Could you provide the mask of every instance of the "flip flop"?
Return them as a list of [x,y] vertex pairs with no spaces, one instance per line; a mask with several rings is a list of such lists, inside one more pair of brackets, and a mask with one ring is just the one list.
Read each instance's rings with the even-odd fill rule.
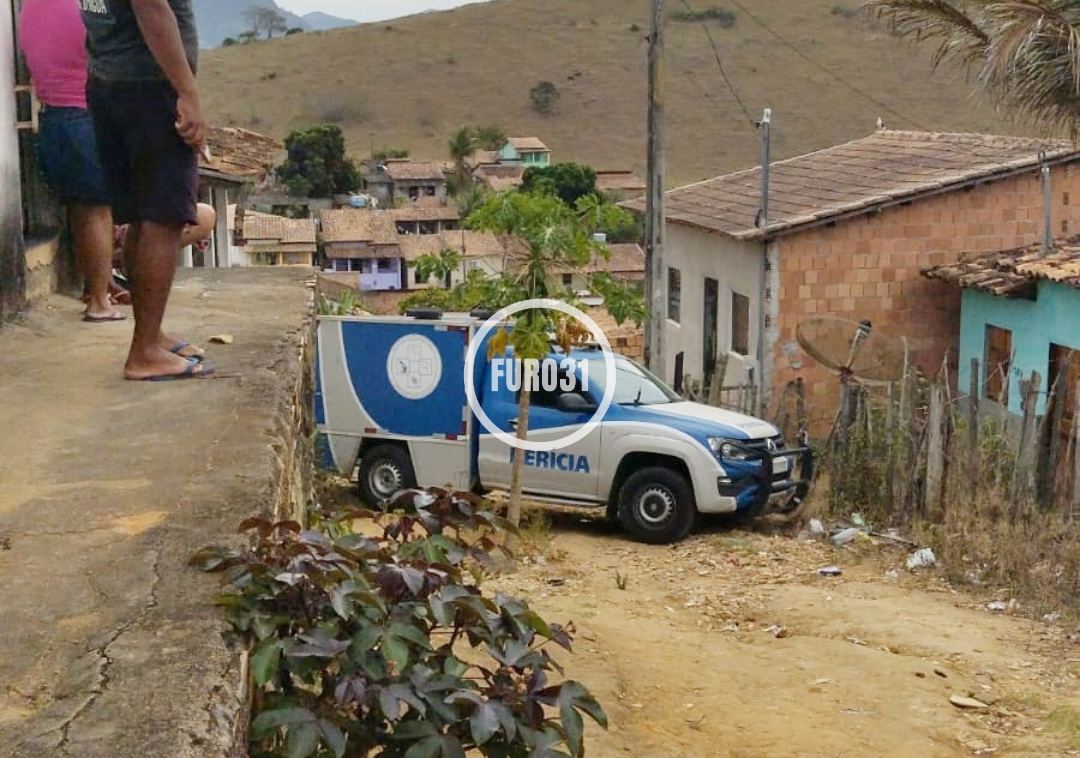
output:
[[84,314],[83,321],[87,323],[99,324],[102,323],[109,323],[123,321],[127,320],[127,316],[120,313],[115,313],[111,315],[103,317],[92,316],[88,314]]
[[[196,360],[190,360],[188,367],[182,374],[163,375],[147,377],[141,380],[151,382],[163,382],[199,379],[207,377],[213,374],[215,370],[215,367],[203,364]],[[195,370],[201,367],[201,370]]]
[[[178,355],[187,348],[193,346],[188,342],[184,341],[180,341],[170,349],[171,353]],[[205,359],[205,351],[201,351],[200,354],[188,356],[180,356],[191,360],[195,360],[200,362]]]

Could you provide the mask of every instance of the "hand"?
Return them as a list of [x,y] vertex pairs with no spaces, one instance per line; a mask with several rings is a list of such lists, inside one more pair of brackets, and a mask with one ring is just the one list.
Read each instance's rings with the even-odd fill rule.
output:
[[183,141],[197,151],[202,151],[206,143],[208,126],[203,114],[198,94],[194,93],[187,95],[180,95],[178,99],[176,128]]

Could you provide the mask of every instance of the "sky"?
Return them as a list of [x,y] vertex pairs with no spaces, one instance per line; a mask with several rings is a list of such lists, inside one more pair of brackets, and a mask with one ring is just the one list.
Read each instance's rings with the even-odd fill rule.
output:
[[431,10],[444,10],[482,0],[277,0],[280,6],[300,15],[314,11],[320,11],[341,17],[363,21],[378,21]]

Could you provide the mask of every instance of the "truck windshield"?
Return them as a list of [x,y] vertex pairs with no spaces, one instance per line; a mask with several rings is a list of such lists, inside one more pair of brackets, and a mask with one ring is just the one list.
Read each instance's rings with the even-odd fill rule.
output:
[[[612,403],[618,405],[653,405],[680,402],[681,398],[658,378],[643,367],[634,362],[622,357],[616,357],[616,384]],[[588,359],[589,367],[590,393],[599,401],[606,391],[607,369],[603,358]]]

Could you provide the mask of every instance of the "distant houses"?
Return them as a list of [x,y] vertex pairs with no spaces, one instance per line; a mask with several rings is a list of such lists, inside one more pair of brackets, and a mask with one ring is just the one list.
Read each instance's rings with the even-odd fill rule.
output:
[[546,167],[552,164],[552,151],[537,137],[510,137],[499,151],[500,163],[518,163],[526,168],[535,167]]
[[[676,365],[695,378],[710,378],[720,353],[728,353],[726,385],[751,382],[763,388],[766,402],[795,378],[803,378],[821,421],[832,417],[837,379],[802,350],[796,340],[796,327],[806,319],[827,315],[870,321],[876,329],[908,338],[913,362],[929,374],[938,372],[946,355],[954,356],[962,316],[958,290],[923,276],[923,269],[957,262],[962,255],[1021,247],[1040,240],[1044,214],[1040,169],[1045,164],[1051,172],[1053,224],[1057,234],[1073,234],[1080,230],[1080,153],[1072,143],[969,134],[945,134],[880,130],[868,137],[772,164],[768,218],[761,219],[761,168],[732,173],[668,192],[664,278],[667,308],[664,330],[665,379],[672,382]],[[634,200],[626,206],[642,213],[644,200]]]
[[233,264],[241,267],[260,266],[300,266],[311,267],[316,264],[317,250],[317,233],[315,219],[309,218],[295,219],[248,211],[243,217],[241,226],[235,232],[236,251]]

